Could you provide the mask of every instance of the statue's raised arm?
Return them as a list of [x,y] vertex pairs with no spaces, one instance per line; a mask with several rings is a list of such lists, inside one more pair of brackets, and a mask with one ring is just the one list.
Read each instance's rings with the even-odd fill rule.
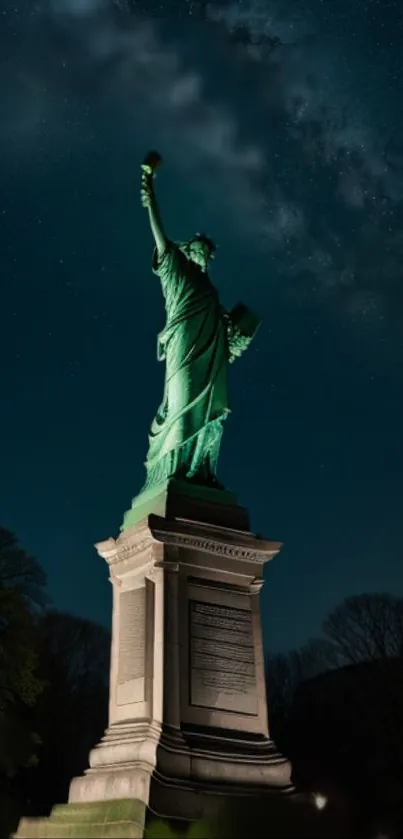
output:
[[153,182],[157,169],[162,164],[162,159],[158,152],[150,152],[146,157],[142,165],[141,199],[144,207],[148,209],[150,224],[151,229],[155,240],[158,256],[161,256],[165,249],[167,242],[167,238],[163,228],[157,200],[155,194]]

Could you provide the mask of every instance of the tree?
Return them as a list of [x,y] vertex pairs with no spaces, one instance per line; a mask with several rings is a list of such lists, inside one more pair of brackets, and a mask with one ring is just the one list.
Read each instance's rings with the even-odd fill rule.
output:
[[329,661],[331,657],[328,642],[321,639],[313,639],[297,650],[293,650],[287,653],[269,656],[266,660],[266,681],[270,730],[272,737],[281,750],[288,754],[289,746],[287,733],[290,713],[295,693],[299,685],[311,678],[329,669]]
[[348,597],[327,616],[322,625],[323,636],[310,641],[299,649],[285,654],[269,656],[266,663],[269,707],[274,729],[280,720],[282,726],[288,714],[296,688],[305,681],[327,671],[350,665],[382,659],[403,658],[403,598],[386,593],[367,593],[361,595]]
[[[288,673],[288,687],[284,694],[284,703],[287,707],[283,734],[286,752],[292,761],[295,782],[310,789],[326,781],[344,790],[374,827],[375,823],[393,825],[400,831],[403,824],[403,807],[401,801],[403,772],[403,599],[386,593],[373,593],[348,597],[327,616],[322,626],[323,638],[309,645],[311,655],[306,656],[307,648],[287,656],[282,668]],[[290,708],[290,693],[295,694]]]
[[42,684],[36,673],[37,658],[34,641],[34,608],[46,600],[44,591],[46,576],[38,562],[20,547],[14,534],[4,528],[0,528],[0,727],[4,731],[0,738],[0,773],[11,775],[29,759],[36,739],[26,727],[27,708],[33,705],[42,688]]
[[[294,697],[300,686],[320,675],[343,668],[349,665],[403,658],[403,598],[384,593],[369,593],[348,597],[327,616],[322,625],[323,636],[310,641],[299,649],[283,654],[269,656],[266,661],[266,679],[270,730],[271,735],[282,752],[289,756],[293,752],[294,728],[290,723],[293,712]],[[355,695],[358,689],[354,686]],[[385,733],[384,742],[388,739]]]
[[328,664],[341,666],[384,658],[403,657],[403,598],[386,593],[379,594],[364,594],[346,598],[325,620],[323,624],[324,635],[330,642],[327,649]]
[[47,815],[54,803],[66,801],[70,780],[87,769],[90,750],[100,739],[107,725],[108,709],[110,634],[107,629],[88,620],[53,610],[45,613],[38,618],[36,629],[36,645],[38,657],[38,673],[46,685],[33,710],[33,722],[42,742],[38,751],[38,765],[32,770],[22,773],[21,783],[24,790],[30,815]]
[[16,826],[22,809],[36,815],[48,812],[54,803],[66,799],[70,779],[87,768],[89,750],[100,738],[107,723],[110,637],[106,629],[86,620],[44,608],[48,603],[45,589],[46,575],[38,562],[19,545],[14,534],[0,527],[0,835],[9,835]]
[[[10,729],[12,718],[14,730],[19,716],[22,720],[24,707],[32,706],[42,689],[42,684],[36,673],[37,657],[33,639],[34,622],[20,591],[0,586],[0,720],[6,729]],[[19,756],[13,748],[16,744],[16,732],[13,730],[13,738],[3,736],[0,740],[2,747],[0,751],[0,772],[12,773],[19,764]]]
[[5,528],[0,528],[0,813],[0,835],[6,835],[8,828],[5,819],[15,792],[14,777],[21,766],[29,765],[34,760],[38,739],[35,731],[30,724],[30,710],[37,700],[43,685],[37,673],[37,656],[34,639],[35,613],[41,603],[45,602],[46,575],[38,562],[20,547],[14,534]]
[[29,554],[20,546],[14,533],[0,526],[0,586],[20,592],[29,608],[43,607],[50,601],[45,590],[47,578],[44,571],[36,559]]

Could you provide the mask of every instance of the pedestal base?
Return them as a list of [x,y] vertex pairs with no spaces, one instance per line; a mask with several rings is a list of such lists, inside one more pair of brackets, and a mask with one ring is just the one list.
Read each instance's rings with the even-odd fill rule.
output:
[[81,803],[123,799],[137,799],[147,806],[149,799],[150,780],[155,764],[157,746],[160,738],[161,728],[158,724],[147,721],[135,721],[112,725],[107,731],[101,742],[90,752],[90,767],[83,776],[74,778],[70,784],[69,803]]
[[149,490],[141,493],[133,499],[131,508],[125,512],[120,532],[125,532],[150,515],[154,515],[172,520],[177,518],[200,521],[213,526],[220,525],[239,530],[248,530],[248,515],[246,509],[237,506],[236,497],[231,491],[203,486],[175,478],[171,478]]
[[143,802],[130,799],[92,803],[59,805],[54,808],[49,818],[23,818],[13,839],[73,839],[126,839],[143,839],[146,809]]
[[215,732],[205,737],[189,735],[173,737],[164,731],[157,755],[157,766],[151,781],[149,806],[152,813],[163,819],[181,819],[192,821],[215,815],[219,809],[233,801],[270,793],[283,795],[293,793],[294,789],[290,781],[291,767],[289,761],[279,753],[272,741],[268,737],[256,742],[245,737],[235,742],[230,732]]

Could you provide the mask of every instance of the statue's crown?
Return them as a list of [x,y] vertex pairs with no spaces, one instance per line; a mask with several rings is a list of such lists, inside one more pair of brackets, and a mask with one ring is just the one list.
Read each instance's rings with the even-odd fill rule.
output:
[[203,242],[208,245],[211,251],[214,252],[216,251],[216,245],[210,237],[203,233],[197,232],[194,238],[199,241]]

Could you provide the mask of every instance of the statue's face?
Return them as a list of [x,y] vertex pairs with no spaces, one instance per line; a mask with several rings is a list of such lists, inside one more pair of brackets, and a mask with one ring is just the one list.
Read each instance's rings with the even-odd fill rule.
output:
[[202,240],[196,239],[189,242],[189,258],[194,262],[201,267],[203,271],[207,271],[208,264],[214,256],[213,251],[209,243]]

